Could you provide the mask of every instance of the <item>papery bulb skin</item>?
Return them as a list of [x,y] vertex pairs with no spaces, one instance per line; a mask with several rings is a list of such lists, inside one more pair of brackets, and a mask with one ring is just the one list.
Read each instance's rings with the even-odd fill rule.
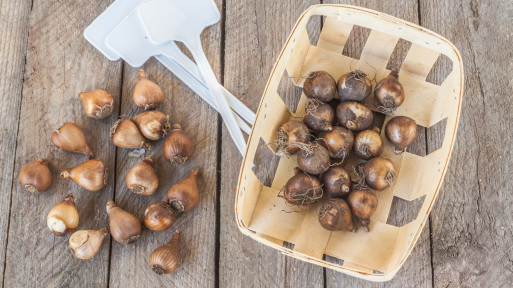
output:
[[153,161],[151,157],[146,157],[145,159],[137,164],[128,171],[126,177],[126,182],[127,188],[137,194],[145,196],[151,195],[155,193],[158,187],[159,181],[156,173],[153,167]]
[[23,167],[20,171],[18,179],[21,185],[29,192],[38,194],[47,191],[51,187],[52,181],[52,175],[48,167],[48,161],[44,159],[39,159],[29,163]]
[[198,203],[199,197],[197,182],[198,169],[195,169],[190,172],[188,176],[179,182],[173,185],[169,190],[167,194],[167,199],[170,205],[176,210],[181,213],[189,211]]
[[112,96],[106,91],[102,89],[96,89],[85,92],[78,93],[82,103],[83,107],[87,117],[94,119],[102,119],[107,117],[111,115],[113,110],[113,104],[114,100]]
[[164,94],[161,88],[156,84],[152,81],[147,78],[145,72],[141,69],[138,73],[134,87],[132,98],[134,102],[137,106],[146,110],[154,109],[162,103],[164,99]]
[[171,131],[168,136],[164,143],[163,148],[163,152],[164,156],[170,163],[174,165],[178,165],[182,164],[188,160],[193,154],[194,150],[192,142],[188,136],[184,133],[179,124],[174,124]]
[[90,159],[94,157],[94,153],[89,146],[85,138],[83,131],[75,124],[70,122],[67,122],[63,124],[51,134],[51,141],[54,146],[62,150],[67,152],[83,154],[89,157]]
[[118,147],[122,148],[141,149],[145,149],[150,150],[151,146],[143,136],[133,121],[126,119],[119,119],[110,130],[110,135],[113,143]]
[[180,232],[175,232],[172,237],[171,241],[165,245],[161,246],[152,252],[149,258],[149,262],[150,266],[155,273],[159,275],[168,274],[173,273],[178,267],[180,263],[180,254],[179,250],[180,236]]
[[108,170],[105,166],[103,162],[99,160],[88,160],[72,168],[63,171],[60,175],[61,178],[69,178],[79,185],[81,187],[89,191],[97,191],[103,188],[107,184],[107,180]]
[[47,216],[47,225],[50,230],[57,236],[63,236],[70,233],[74,232],[78,226],[79,220],[79,216],[78,211],[75,205],[74,200],[73,194],[68,194],[63,201],[60,202],[52,208],[49,212]]

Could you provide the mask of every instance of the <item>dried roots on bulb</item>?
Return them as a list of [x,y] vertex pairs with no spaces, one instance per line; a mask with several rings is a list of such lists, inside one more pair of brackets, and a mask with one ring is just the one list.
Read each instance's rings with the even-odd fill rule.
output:
[[379,133],[373,130],[363,130],[356,135],[354,143],[354,151],[356,156],[361,159],[368,160],[375,157],[379,156],[383,151],[383,141]]
[[306,96],[311,99],[316,99],[325,102],[327,102],[333,99],[337,92],[337,87],[335,79],[328,73],[324,71],[314,71],[307,75],[304,82],[303,87],[303,91]]
[[295,175],[289,179],[285,185],[282,190],[284,199],[290,204],[295,205],[302,206],[306,206],[311,204],[317,201],[322,198],[323,194],[322,184],[318,178],[307,174],[302,171],[297,167],[295,170]]
[[297,154],[300,150],[307,149],[311,140],[311,136],[307,126],[302,122],[293,120],[289,120],[281,126],[276,135],[276,139],[274,142],[277,152],[275,153],[279,156],[289,156]]
[[329,169],[330,165],[330,155],[327,149],[317,143],[312,143],[308,148],[300,151],[297,156],[297,160],[299,168],[308,174],[317,175],[321,174]]
[[383,78],[376,86],[374,91],[375,99],[378,103],[378,111],[387,114],[392,112],[396,110],[403,102],[405,98],[405,95],[403,87],[399,81],[398,70],[394,68],[387,77]]
[[338,90],[338,94],[341,101],[356,101],[360,102],[364,100],[371,94],[372,90],[372,85],[371,81],[364,72],[359,70],[356,70],[345,74],[340,77],[337,83]]
[[307,103],[305,107],[305,114],[303,118],[303,122],[311,129],[317,131],[332,131],[332,123],[335,117],[334,109],[330,105],[322,102],[322,101],[315,99],[310,99]]
[[331,157],[343,161],[347,157],[351,150],[353,146],[354,139],[353,134],[350,130],[343,127],[338,126],[334,126],[332,131],[321,133],[319,136],[319,143],[329,151]]

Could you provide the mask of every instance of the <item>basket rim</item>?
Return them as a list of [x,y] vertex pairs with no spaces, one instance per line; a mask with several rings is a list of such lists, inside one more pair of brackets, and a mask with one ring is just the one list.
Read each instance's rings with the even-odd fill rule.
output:
[[278,57],[274,64],[268,79],[258,107],[253,125],[255,124],[262,110],[263,101],[268,93],[270,84],[276,72],[277,67],[281,60],[292,38],[299,26],[307,15],[309,19],[311,12],[323,7],[330,7],[355,10],[364,13],[389,21],[407,26],[411,28],[430,35],[442,41],[451,48],[457,61],[454,65],[453,70],[458,69],[460,82],[458,100],[457,111],[448,153],[444,165],[441,176],[427,210],[411,243],[397,266],[382,274],[373,274],[334,264],[321,259],[313,259],[282,247],[264,238],[257,235],[246,227],[238,215],[238,203],[245,166],[248,157],[249,143],[253,142],[254,130],[248,135],[247,146],[240,169],[237,185],[234,207],[235,216],[237,225],[241,233],[278,250],[285,254],[304,260],[317,262],[315,264],[340,271],[358,277],[373,281],[386,281],[392,279],[404,263],[411,253],[424,227],[433,205],[439,193],[453,150],[461,112],[461,107],[464,90],[464,74],[462,58],[460,52],[454,44],[444,37],[433,31],[418,25],[385,13],[362,7],[353,5],[337,4],[317,4],[309,7],[299,16],[280,52]]

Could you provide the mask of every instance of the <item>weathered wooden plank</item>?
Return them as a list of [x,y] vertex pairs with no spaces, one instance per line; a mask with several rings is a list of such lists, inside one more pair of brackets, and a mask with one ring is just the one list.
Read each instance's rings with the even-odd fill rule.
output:
[[[408,259],[396,276],[391,281],[384,283],[374,283],[352,277],[327,269],[326,276],[327,287],[431,287],[430,248],[429,227],[426,227],[415,247]],[[377,10],[406,20],[414,23],[418,23],[417,0],[399,2],[367,1],[328,1],[331,3],[339,3],[355,5]],[[413,203],[395,198],[393,202],[389,216],[388,223],[400,226],[405,224],[414,219],[417,213],[421,203]],[[421,128],[418,137],[408,151],[418,155],[425,155],[426,149],[425,129]],[[410,46],[400,42],[391,58],[389,62],[389,66],[400,66]],[[345,50],[349,53],[356,53],[361,50],[363,45],[365,45],[364,41],[359,41],[355,38]]]
[[[100,121],[88,119],[83,112],[78,92],[95,88],[103,88],[110,92],[118,104],[119,98],[121,67],[120,63],[110,63],[83,38],[82,31],[108,4],[103,1],[82,2],[70,1],[51,2],[47,1],[34,1],[31,16],[20,114],[19,131],[17,138],[15,176],[26,162],[43,157],[49,160],[54,182],[50,190],[42,195],[34,195],[25,191],[15,182],[12,191],[12,203],[6,257],[4,287],[107,287],[109,257],[109,240],[92,261],[82,261],[74,258],[68,248],[68,237],[58,237],[53,235],[46,226],[46,216],[50,209],[70,192],[74,193],[80,216],[79,229],[96,229],[108,225],[104,205],[112,197],[114,177],[110,175],[107,186],[98,192],[85,191],[67,179],[59,179],[59,171],[72,167],[86,160],[86,156],[59,151],[50,143],[50,135],[62,122],[71,121],[82,127],[90,146],[96,153],[96,158],[104,161],[110,171],[114,171],[115,147],[109,143],[109,127],[117,116],[117,107],[111,117]],[[12,94],[13,98],[20,95]]]
[[[135,214],[139,219],[143,219],[145,208],[153,202],[165,199],[168,190],[172,185],[187,176],[191,169],[198,168],[200,172],[199,184],[200,200],[195,208],[181,217],[171,229],[157,233],[144,228],[140,239],[132,245],[126,246],[112,241],[110,286],[115,287],[213,287],[215,283],[216,200],[217,166],[217,143],[218,131],[217,112],[210,107],[167,69],[153,59],[143,66],[148,78],[156,82],[163,90],[166,97],[159,110],[170,115],[170,123],[179,123],[184,131],[192,140],[195,150],[191,159],[182,165],[174,167],[163,157],[162,148],[164,140],[153,142],[151,150],[146,152],[146,156],[151,155],[154,159],[155,168],[159,179],[159,188],[155,194],[145,197],[135,194],[126,188],[125,175],[132,166],[139,162],[143,158],[128,158],[128,149],[118,149],[117,153],[115,202],[126,210]],[[175,228],[181,232],[180,246],[182,261],[179,267],[173,274],[158,276],[152,271],[148,263],[149,256],[153,250],[169,241]],[[220,23],[209,28],[202,33],[203,46],[210,63],[220,79],[220,67],[221,27]],[[132,102],[132,92],[138,69],[125,65],[123,83],[121,114],[125,118],[129,118],[143,111]],[[221,7],[221,1],[217,1],[218,7]]]
[[[0,147],[0,179],[0,209],[1,213],[0,222],[0,261],[5,264],[5,250],[7,242],[7,231],[9,222],[12,182],[16,186],[17,176],[13,171],[15,157],[14,153],[16,146],[16,138],[18,126],[19,112],[21,101],[21,97],[27,40],[28,38],[29,16],[32,4],[28,1],[18,3],[14,1],[5,2],[0,2],[0,18],[3,22],[0,26],[0,66],[0,107],[0,114],[3,119],[0,124],[0,139],[2,139],[2,144]],[[5,266],[2,266],[2,273],[0,276],[0,281],[3,281],[3,273]]]
[[[510,91],[512,87],[511,76],[513,68],[509,61],[512,57],[510,36],[513,23],[511,2],[465,1],[457,3],[450,1],[420,1],[421,24],[443,35],[457,46],[462,55],[465,68],[465,88],[458,131],[450,165],[437,201],[431,214],[434,274],[434,287],[509,287],[513,279],[512,226],[513,215],[509,212],[513,208],[511,169],[513,158],[510,152],[512,140],[511,126],[512,120]],[[443,138],[443,127],[428,130],[428,150],[433,150]],[[441,76],[448,67],[443,67],[435,74]]]
[[[252,109],[256,110],[271,70],[296,20],[305,9],[318,1],[226,1],[226,38],[224,83],[226,88],[231,91]],[[221,163],[221,196],[219,287],[323,287],[323,269],[282,255],[277,251],[244,236],[238,231],[234,218],[234,199],[241,158],[227,131],[223,128]],[[301,92],[289,80],[280,92],[286,103],[298,103],[294,99],[300,97]],[[263,176],[273,173],[277,163],[264,158],[259,164],[258,170]],[[319,19],[314,19],[311,30],[319,32]]]

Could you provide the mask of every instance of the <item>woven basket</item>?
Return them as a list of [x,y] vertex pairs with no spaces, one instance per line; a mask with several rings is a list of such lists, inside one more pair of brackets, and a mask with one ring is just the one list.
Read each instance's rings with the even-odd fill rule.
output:
[[[289,256],[371,281],[386,281],[392,279],[411,252],[423,228],[438,193],[448,165],[457,129],[463,90],[463,67],[459,52],[449,41],[433,32],[403,20],[378,12],[358,7],[341,5],[317,5],[311,7],[301,15],[279,56],[268,81],[257,113],[239,177],[235,207],[237,224],[242,233]],[[280,195],[280,190],[292,175],[297,164],[296,157],[281,157],[272,185],[268,187],[260,182],[252,169],[255,155],[261,138],[264,143],[273,143],[277,131],[290,117],[302,117],[306,98],[303,94],[296,111],[291,113],[278,93],[278,86],[286,69],[296,86],[301,86],[305,75],[315,70],[326,70],[336,79],[349,71],[351,66],[372,75],[376,74],[377,81],[388,75],[387,63],[399,39],[403,39],[412,43],[399,71],[399,78],[405,90],[406,99],[400,107],[385,119],[385,124],[392,116],[403,115],[413,118],[419,126],[429,127],[446,118],[444,141],[439,149],[423,157],[406,152],[399,155],[393,154],[393,145],[386,139],[383,156],[392,160],[398,172],[395,184],[386,190],[376,193],[379,201],[378,208],[371,219],[370,233],[360,228],[357,233],[342,231],[333,232],[323,229],[318,222],[319,203],[295,213],[288,213],[292,209]],[[425,196],[424,200],[416,219],[400,228],[386,223],[394,196],[410,201]],[[359,60],[342,55],[343,48],[354,25],[365,27],[371,31]],[[440,86],[425,81],[426,77],[441,54],[452,60],[452,70]],[[315,15],[327,16],[316,47],[309,42],[306,25],[309,19]],[[276,152],[276,147],[270,144],[268,148]],[[370,108],[376,108],[369,102]]]

